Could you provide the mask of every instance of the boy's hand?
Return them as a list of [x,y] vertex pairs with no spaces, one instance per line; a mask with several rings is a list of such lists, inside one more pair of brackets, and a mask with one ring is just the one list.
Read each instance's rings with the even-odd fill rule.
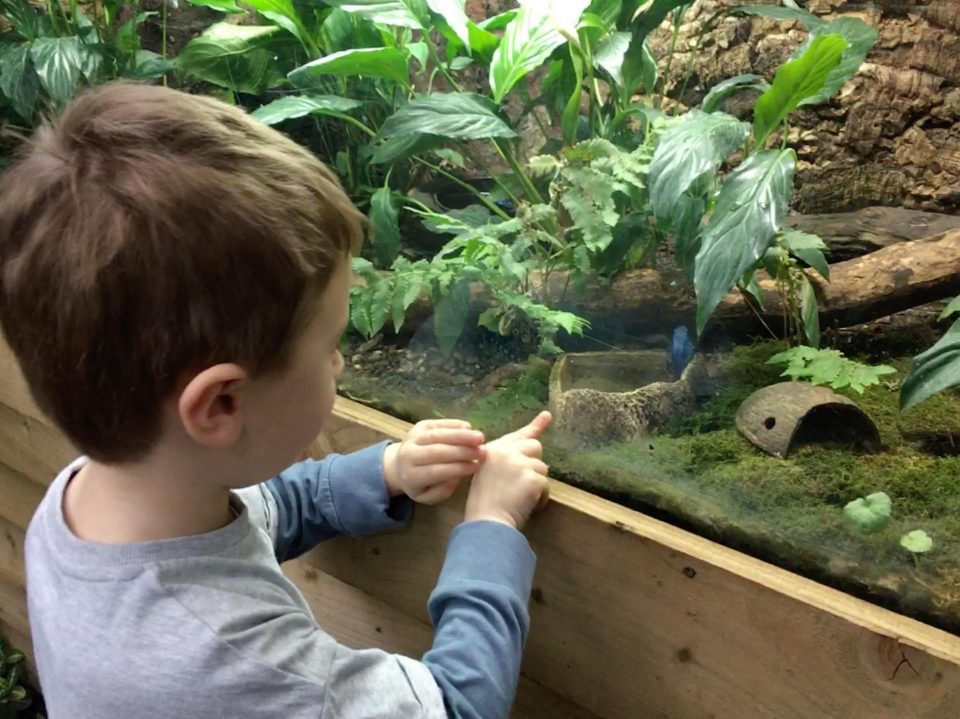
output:
[[426,504],[437,504],[449,498],[457,488],[460,479],[475,472],[479,461],[484,457],[483,434],[473,429],[469,423],[461,420],[442,419],[423,421],[416,423],[402,442],[389,445],[384,454],[384,477],[390,497],[405,494],[416,502]]
[[473,478],[466,505],[465,520],[489,520],[502,522],[521,530],[533,512],[545,505],[549,495],[548,468],[542,460],[542,445],[538,439],[548,427],[552,419],[549,412],[541,412],[529,424],[486,445],[486,457]]

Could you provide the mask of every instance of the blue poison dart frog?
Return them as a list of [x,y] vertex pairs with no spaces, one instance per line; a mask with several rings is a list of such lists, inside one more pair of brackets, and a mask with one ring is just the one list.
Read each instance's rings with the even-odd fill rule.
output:
[[680,325],[674,329],[672,336],[670,351],[670,360],[671,368],[675,376],[679,376],[690,361],[694,353],[694,346],[690,338],[688,330],[686,326]]

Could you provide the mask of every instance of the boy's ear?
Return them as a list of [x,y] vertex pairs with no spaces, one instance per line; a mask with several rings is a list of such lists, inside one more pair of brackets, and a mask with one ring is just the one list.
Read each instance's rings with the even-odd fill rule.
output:
[[180,393],[177,405],[178,415],[187,434],[201,445],[215,449],[227,449],[238,441],[243,431],[242,410],[240,396],[244,383],[248,378],[247,372],[237,364],[223,363],[208,368],[193,376]]

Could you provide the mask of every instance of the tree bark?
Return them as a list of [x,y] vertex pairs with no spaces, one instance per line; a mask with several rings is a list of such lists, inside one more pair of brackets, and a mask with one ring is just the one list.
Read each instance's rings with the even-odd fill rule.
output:
[[[897,2],[855,2],[851,0],[809,0],[804,7],[828,20],[845,15],[858,17],[878,30],[879,39],[857,75],[831,101],[793,113],[788,141],[799,155],[795,209],[804,213],[833,213],[875,205],[898,206],[941,212],[960,212],[960,3],[955,0],[901,0]],[[767,0],[696,0],[684,17],[668,79],[668,91],[686,106],[696,106],[715,83],[742,73],[759,73],[772,80],[775,70],[808,35],[798,23],[775,21],[757,17],[726,17],[698,43],[704,24],[717,10],[743,4],[764,4]],[[724,109],[748,120],[757,95],[747,94],[732,98]],[[665,57],[671,40],[669,28],[659,29],[652,39],[656,57]]]
[[931,237],[955,229],[960,229],[960,216],[925,212],[901,208],[869,207],[854,212],[807,215],[795,214],[788,216],[786,223],[789,227],[820,236],[828,246],[827,255],[829,261],[836,262],[852,259],[897,243]]

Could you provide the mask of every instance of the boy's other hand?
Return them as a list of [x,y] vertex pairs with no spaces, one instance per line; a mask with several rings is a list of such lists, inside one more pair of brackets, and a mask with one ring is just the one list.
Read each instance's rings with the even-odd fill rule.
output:
[[415,424],[402,442],[388,445],[384,457],[384,477],[391,498],[403,494],[421,504],[437,504],[449,498],[456,489],[461,479],[475,472],[479,461],[484,457],[484,436],[467,422],[453,419],[423,420]]
[[551,413],[543,411],[526,426],[486,444],[486,456],[473,479],[467,501],[465,520],[489,520],[502,522],[521,530],[533,512],[545,506],[549,494],[548,467],[542,460],[542,446],[539,439],[552,420]]

